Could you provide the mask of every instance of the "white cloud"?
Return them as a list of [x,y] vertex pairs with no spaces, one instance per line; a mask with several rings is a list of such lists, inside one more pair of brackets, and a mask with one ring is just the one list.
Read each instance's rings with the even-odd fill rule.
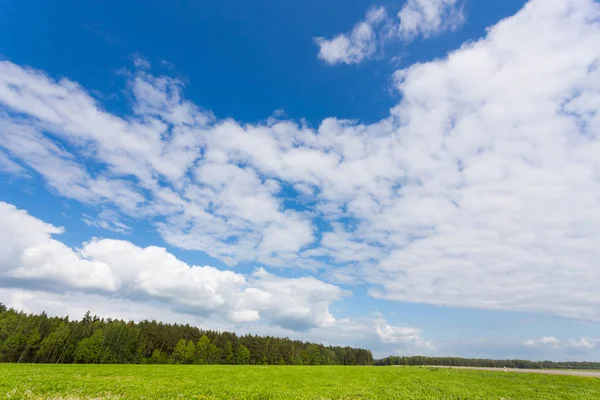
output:
[[14,175],[21,176],[26,175],[26,172],[23,167],[18,164],[10,158],[7,154],[0,150],[0,171]]
[[232,331],[238,334],[269,335],[329,345],[351,346],[371,349],[376,357],[384,357],[390,354],[389,344],[382,343],[373,328],[375,320],[371,318],[347,319],[337,319],[333,325],[316,326],[309,330],[290,331],[263,318],[257,321],[237,322],[222,314],[203,315],[183,313],[183,310],[175,310],[167,304],[155,301],[142,302],[115,296],[108,297],[98,294],[67,291],[60,293],[52,293],[33,289],[7,288],[0,287],[0,302],[28,313],[38,313],[43,311],[52,316],[67,316],[80,319],[89,309],[94,314],[103,317],[137,321],[159,319],[168,323],[186,323],[206,329],[221,331]]
[[[211,126],[215,117],[180,97],[181,83],[170,78],[154,77],[141,70],[132,76],[129,86],[134,94],[136,115],[126,120],[104,112],[88,94],[76,84],[64,79],[56,83],[40,72],[20,68],[8,62],[1,62],[0,96],[8,111],[0,115],[0,136],[4,149],[44,176],[49,185],[60,194],[90,204],[112,203],[128,215],[140,217],[166,216],[169,224],[159,226],[166,239],[184,248],[201,249],[232,264],[242,260],[287,260],[289,251],[295,251],[313,240],[312,229],[303,216],[293,211],[282,212],[281,201],[274,196],[280,189],[274,180],[264,180],[252,169],[232,164],[229,159],[219,159],[222,150],[208,151],[204,160],[196,165],[206,141],[221,130],[231,135],[246,134],[243,128],[233,121]],[[77,149],[80,159],[57,144],[57,140],[64,140]],[[80,161],[101,163],[92,175]],[[12,115],[12,111],[28,114],[29,120]],[[278,235],[283,230],[292,234]],[[274,245],[284,247],[275,250]]]
[[[329,311],[329,305],[346,294],[337,287],[320,281],[312,277],[304,277],[292,279],[278,277],[267,272],[263,269],[259,269],[252,275],[251,284],[268,295],[261,301],[260,306],[268,319],[275,321],[282,326],[296,330],[300,330],[306,327],[316,326],[323,327],[332,326],[336,320]],[[256,300],[253,292],[248,294],[249,299],[245,300],[249,305],[253,305]]]
[[379,230],[394,231],[394,225],[401,226],[417,239],[398,237],[397,246],[382,262],[378,278],[383,289],[372,294],[390,299],[500,309],[543,311],[574,317],[598,319],[599,297],[593,287],[598,278],[594,264],[598,256],[594,243],[600,239],[600,216],[597,200],[600,190],[598,182],[600,142],[595,134],[600,122],[598,115],[585,111],[600,96],[599,75],[600,50],[596,44],[600,39],[600,5],[592,0],[532,1],[519,14],[492,27],[485,39],[466,45],[443,60],[417,65],[396,74],[404,99],[393,112],[402,125],[402,143],[397,154],[402,159],[407,176],[413,179],[400,192],[404,195],[392,208],[369,222]]
[[[144,320],[157,320],[159,316],[161,321],[168,323],[185,323],[200,325],[203,320],[202,316],[176,313],[167,306],[154,302],[142,302],[116,297],[108,297],[102,294],[86,293],[71,291],[67,291],[60,293],[49,292],[33,288],[16,288],[0,287],[0,301],[6,305],[30,313],[38,313],[45,312],[51,316],[68,317],[79,319],[88,311],[102,317],[108,318],[139,321]],[[212,327],[219,327],[217,319],[211,316]]]
[[543,345],[556,345],[560,344],[560,340],[553,336],[545,336],[547,337],[542,337],[538,339],[530,339],[524,342],[524,344],[528,346]]
[[523,342],[524,345],[530,347],[549,347],[557,349],[562,349],[575,350],[586,351],[593,350],[596,346],[596,341],[586,338],[570,338],[566,341],[562,341],[557,338],[553,336],[547,336],[536,339],[530,339]]
[[91,226],[99,227],[111,231],[121,233],[132,231],[130,227],[122,222],[121,223],[119,214],[112,210],[104,209],[95,217],[86,214],[82,214],[82,220],[86,225]]
[[133,58],[133,62],[136,67],[142,69],[146,69],[146,70],[151,68],[151,66],[150,62],[142,57],[137,56]]
[[[109,207],[132,218],[149,218],[169,245],[203,251],[232,265],[242,261],[258,261],[271,265],[327,269],[322,274],[340,282],[368,282],[373,296],[394,300],[452,306],[552,313],[570,317],[600,320],[600,296],[597,291],[600,232],[600,112],[600,4],[591,0],[533,0],[514,16],[497,23],[482,39],[467,43],[444,58],[400,70],[394,75],[402,98],[389,117],[371,125],[329,118],[314,129],[284,119],[244,125],[232,120],[221,120],[184,99],[181,82],[139,71],[129,76],[135,114],[121,118],[104,111],[79,85],[64,79],[57,82],[41,73],[6,62],[0,63],[1,147],[12,158],[40,173],[57,193],[91,204]],[[233,308],[234,318],[249,319],[255,309]],[[329,319],[321,310],[320,322]]]
[[416,350],[431,349],[435,348],[431,341],[426,340],[421,337],[421,331],[415,328],[401,327],[395,327],[387,324],[383,324],[376,327],[376,332],[382,342],[393,344]]
[[350,64],[356,64],[373,57],[376,53],[378,48],[390,40],[399,40],[410,41],[419,36],[427,38],[445,31],[454,30],[461,26],[464,22],[462,0],[408,0],[398,14],[398,22],[389,17],[385,7],[371,7],[368,11],[364,20],[357,23],[350,34],[340,33],[329,39],[319,37],[315,39],[319,49],[318,57],[329,64],[345,63]]
[[570,338],[567,343],[567,347],[577,349],[590,350],[595,348],[596,347],[596,343],[595,342],[585,338],[573,339],[575,338]]
[[331,303],[341,299],[344,294],[339,288],[311,277],[299,278],[282,278],[268,273],[263,269],[256,270],[249,278],[231,271],[222,271],[210,266],[191,266],[179,260],[163,248],[153,246],[141,248],[127,241],[103,239],[94,239],[75,251],[51,236],[62,233],[63,229],[47,224],[8,204],[0,202],[0,239],[3,244],[0,254],[0,273],[5,285],[45,291],[82,291],[86,293],[99,293],[128,300],[149,300],[167,305],[177,312],[195,315],[219,314],[222,318],[237,322],[247,322],[262,319],[276,325],[295,330],[301,330],[332,325],[336,321],[328,309]]
[[110,201],[125,210],[132,212],[145,201],[143,196],[129,181],[100,174],[96,176],[91,176],[72,154],[66,151],[59,145],[39,132],[40,127],[18,118],[9,120],[9,116],[0,114],[0,133],[1,145],[12,155],[21,159],[26,164],[45,178],[49,185],[61,195],[79,200],[89,204],[97,204],[104,201]]
[[378,37],[377,31],[380,25],[388,19],[386,11],[382,6],[378,8],[372,8],[368,11],[364,21],[357,23],[349,35],[343,34],[339,34],[331,39],[326,39],[318,36],[315,40],[320,49],[318,57],[329,64],[334,64],[342,62],[348,64],[359,63],[365,59],[371,57],[376,53]]
[[405,5],[398,14],[400,21],[398,28],[400,36],[405,40],[410,40],[420,35],[426,38],[444,31],[457,29],[464,23],[463,4],[461,0],[408,0]]

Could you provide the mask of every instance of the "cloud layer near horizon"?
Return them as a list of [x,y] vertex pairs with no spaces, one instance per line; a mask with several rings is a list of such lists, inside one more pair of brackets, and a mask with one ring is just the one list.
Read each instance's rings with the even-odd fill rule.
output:
[[329,306],[333,301],[340,300],[344,294],[340,288],[320,281],[312,277],[292,278],[280,278],[260,268],[248,277],[231,271],[220,270],[210,266],[191,266],[181,261],[161,247],[151,246],[142,249],[125,240],[93,239],[75,251],[52,237],[62,233],[62,229],[46,223],[9,204],[0,202],[0,240],[3,244],[0,254],[0,277],[4,282],[3,286],[13,286],[59,293],[67,291],[79,291],[137,301],[166,303],[173,311],[185,314],[207,316],[215,313],[231,322],[253,322],[262,319],[279,326],[294,330],[305,330],[310,328],[331,326],[336,320],[329,311]]
[[[274,119],[243,125],[232,119],[220,119],[184,98],[181,82],[140,69],[130,75],[128,86],[133,98],[132,113],[120,117],[102,109],[84,88],[66,79],[56,80],[39,71],[5,61],[0,63],[0,139],[5,169],[26,168],[38,172],[57,193],[89,205],[105,206],[130,217],[150,220],[168,244],[184,249],[201,250],[231,265],[244,261],[317,271],[335,281],[367,283],[373,296],[394,300],[464,307],[553,313],[564,316],[600,320],[599,269],[595,266],[600,254],[600,90],[600,4],[591,0],[533,0],[514,16],[492,27],[485,38],[466,44],[444,58],[396,71],[395,84],[403,98],[388,117],[372,125],[329,118],[315,129],[293,121]],[[70,259],[107,278],[98,290],[118,290],[126,279],[102,267],[103,259],[91,261],[66,249]],[[317,325],[328,319],[324,305],[338,298],[339,294],[326,296],[307,321]],[[257,283],[234,285],[238,294],[277,279],[266,273],[252,278]],[[226,301],[231,311],[250,318],[261,306],[238,307]],[[62,277],[70,284],[87,287],[94,281],[86,275]],[[108,242],[98,241],[83,247],[88,251]],[[145,286],[145,295],[165,290]],[[143,254],[147,250],[132,246],[131,251]],[[42,275],[44,268],[36,264],[33,270]],[[42,236],[56,233],[48,226]],[[273,321],[283,321],[274,310]]]

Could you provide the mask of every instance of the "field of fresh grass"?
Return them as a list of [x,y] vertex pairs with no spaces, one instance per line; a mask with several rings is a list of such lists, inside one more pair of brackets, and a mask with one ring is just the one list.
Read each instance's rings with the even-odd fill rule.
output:
[[0,364],[0,398],[13,399],[260,399],[489,399],[600,399],[600,379],[568,376],[523,374],[483,371],[410,367],[266,366],[237,366],[131,365],[62,365]]

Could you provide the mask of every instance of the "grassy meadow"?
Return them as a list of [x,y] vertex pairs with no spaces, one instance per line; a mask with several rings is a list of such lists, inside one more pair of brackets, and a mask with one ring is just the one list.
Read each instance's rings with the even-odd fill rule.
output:
[[0,364],[0,398],[13,399],[250,399],[496,399],[600,399],[600,379],[568,376],[525,374],[423,367],[276,366],[174,365],[72,365]]

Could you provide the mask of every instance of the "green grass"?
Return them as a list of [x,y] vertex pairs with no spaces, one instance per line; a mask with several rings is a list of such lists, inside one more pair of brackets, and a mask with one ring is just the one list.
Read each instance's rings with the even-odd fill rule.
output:
[[0,364],[0,399],[241,399],[499,399],[600,399],[600,379],[579,377],[432,368],[426,367],[348,367],[316,366],[312,367],[284,366],[216,366],[150,365],[46,365]]

